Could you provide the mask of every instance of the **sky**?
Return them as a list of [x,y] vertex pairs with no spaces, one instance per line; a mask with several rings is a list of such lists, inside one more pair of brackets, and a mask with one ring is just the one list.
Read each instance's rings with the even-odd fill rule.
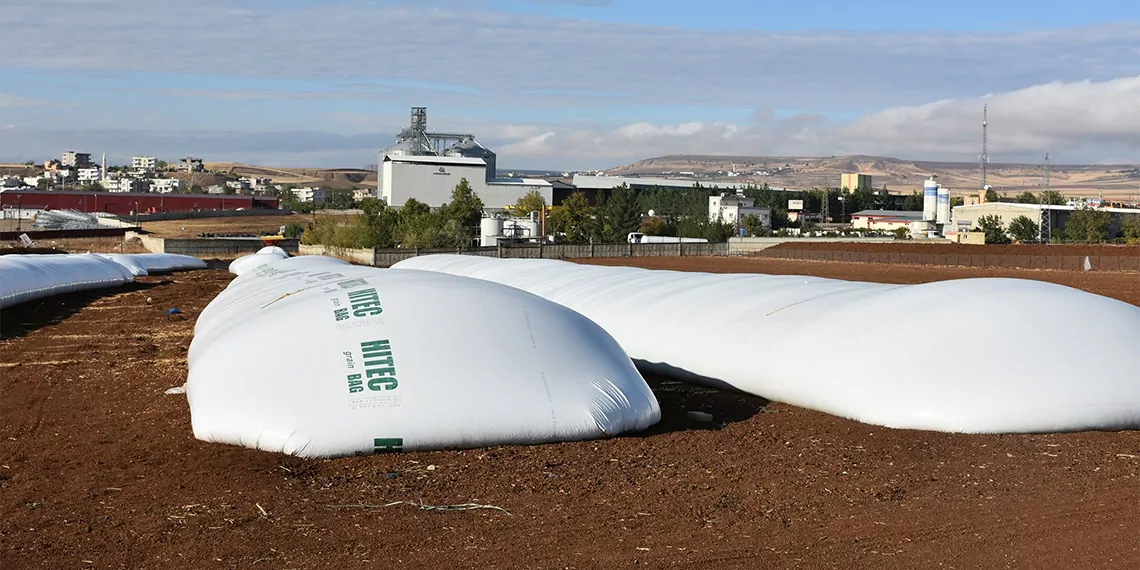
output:
[[602,169],[675,153],[789,156],[875,155],[917,160],[976,161],[980,152],[982,106],[989,105],[991,161],[1040,161],[1047,151],[1054,163],[1140,164],[1140,2],[1129,0],[953,2],[802,0],[795,1],[725,0],[338,0],[5,0],[0,18],[0,162],[44,161],[67,149],[106,155],[115,164],[140,154],[173,160],[183,156],[281,166],[358,167],[373,163],[408,120],[410,106],[427,106],[430,130],[471,133],[498,153],[500,168]]

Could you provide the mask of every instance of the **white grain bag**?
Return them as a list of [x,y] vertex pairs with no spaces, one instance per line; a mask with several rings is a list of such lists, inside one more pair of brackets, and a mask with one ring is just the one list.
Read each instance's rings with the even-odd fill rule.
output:
[[390,270],[353,266],[324,257],[308,256],[265,264],[238,278],[202,311],[190,350],[187,394],[196,438],[306,457],[328,457],[380,452],[549,442],[598,438],[646,428],[659,420],[657,400],[618,344],[598,326],[573,311],[521,291],[484,281],[421,271]]
[[203,260],[187,255],[159,253],[146,253],[144,254],[99,254],[118,263],[125,265],[134,272],[134,268],[141,268],[143,272],[141,275],[146,275],[150,273],[164,273],[176,271],[199,269],[203,269],[208,266]]
[[611,334],[642,367],[681,378],[734,388],[770,399],[883,426],[955,432],[1004,433],[1140,428],[1140,307],[1060,285],[1031,280],[984,278],[906,285],[853,282],[810,277],[745,274],[713,274],[592,266],[549,260],[508,260],[454,255],[430,255],[399,262],[395,268],[429,270],[484,279],[516,287],[571,308],[594,321]]
[[288,253],[280,247],[274,246],[268,246],[261,249],[257,253],[239,257],[230,263],[228,270],[236,275],[240,275],[254,268],[289,257]]
[[0,309],[35,299],[71,292],[124,285],[133,282],[134,276],[126,267],[98,255],[84,254],[44,255],[38,254],[16,255],[0,255]]

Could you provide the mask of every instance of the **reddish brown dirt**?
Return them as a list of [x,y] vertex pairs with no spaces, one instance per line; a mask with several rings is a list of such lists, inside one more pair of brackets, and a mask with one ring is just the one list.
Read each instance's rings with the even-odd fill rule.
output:
[[1140,256],[1140,246],[1132,245],[1059,245],[1032,245],[1028,244],[1006,245],[973,245],[938,243],[892,242],[884,243],[806,242],[785,242],[774,246],[769,250],[801,250],[891,253],[959,254],[1011,255],[1024,256],[1032,255],[1045,256],[1107,256],[1136,257]]
[[[1018,436],[971,436],[882,429],[736,394],[652,381],[663,408],[663,422],[648,433],[602,441],[311,461],[194,440],[185,397],[162,392],[185,381],[185,354],[197,314],[230,279],[219,270],[147,278],[131,288],[58,297],[4,311],[0,361],[0,558],[5,568],[359,568],[625,568],[629,567],[756,568],[992,568],[1140,568],[1140,432]],[[903,282],[939,278],[939,269],[718,259],[629,259],[643,265],[713,270],[759,270],[853,276]],[[394,501],[491,504],[511,511],[431,512],[410,505],[380,506]],[[1083,288],[1137,302],[1136,289],[1090,280]],[[686,410],[706,410],[716,418],[710,425],[689,421]],[[1061,272],[1018,272],[1044,278],[1069,277]],[[164,315],[169,307],[181,308],[184,315]],[[378,508],[331,508],[364,503]]]

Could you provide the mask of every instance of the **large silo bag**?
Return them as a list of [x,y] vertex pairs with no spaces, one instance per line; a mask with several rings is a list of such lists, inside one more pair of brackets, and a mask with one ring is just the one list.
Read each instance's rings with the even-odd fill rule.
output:
[[401,261],[394,268],[430,270],[510,285],[571,308],[604,327],[644,369],[759,395],[766,398],[886,427],[977,433],[1011,433],[1140,428],[1140,307],[1068,287],[1034,280],[984,278],[906,285],[855,282],[792,275],[716,274],[592,266],[551,260],[499,259],[457,255],[429,255]]
[[230,272],[240,276],[241,274],[254,268],[275,261],[288,258],[289,254],[282,248],[275,246],[267,246],[252,254],[240,257],[231,262],[228,268]]
[[484,281],[421,271],[401,271],[352,266],[331,259],[308,256],[272,262],[238,278],[202,311],[190,350],[187,389],[194,434],[200,439],[307,457],[328,457],[379,452],[537,443],[598,438],[646,428],[659,420],[658,402],[620,346],[596,324],[566,308],[521,291]]
[[207,268],[207,264],[202,260],[188,255],[157,253],[135,254],[116,254],[112,253],[99,255],[127,267],[133,275],[138,276],[148,275],[152,273],[164,273],[176,271]]
[[71,292],[124,285],[133,282],[134,277],[126,267],[98,255],[90,254],[26,254],[0,255],[0,309],[35,299]]

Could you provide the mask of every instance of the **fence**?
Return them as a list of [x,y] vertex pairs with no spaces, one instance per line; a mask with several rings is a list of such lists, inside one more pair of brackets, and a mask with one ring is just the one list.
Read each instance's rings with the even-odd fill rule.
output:
[[[265,247],[265,243],[257,239],[203,239],[152,238],[143,241],[144,247],[153,252],[189,255],[197,257],[214,258],[229,258],[254,253]],[[298,253],[299,240],[281,240],[277,245],[291,254]]]
[[[938,266],[957,266],[991,268],[1069,270],[1083,270],[1086,256],[1072,255],[1000,255],[980,253],[929,253],[830,251],[799,249],[770,249],[757,253],[761,257],[802,260]],[[1140,256],[1094,256],[1087,256],[1092,269],[1100,271],[1140,271]]]
[[467,250],[451,249],[430,249],[408,248],[379,250],[338,248],[319,245],[301,245],[298,251],[302,255],[327,255],[355,263],[384,267],[388,267],[406,259],[422,255],[448,253],[504,258],[543,259],[564,259],[630,257],[718,256],[729,255],[729,244],[687,243],[671,244],[593,244],[571,245],[525,244],[472,248]]

